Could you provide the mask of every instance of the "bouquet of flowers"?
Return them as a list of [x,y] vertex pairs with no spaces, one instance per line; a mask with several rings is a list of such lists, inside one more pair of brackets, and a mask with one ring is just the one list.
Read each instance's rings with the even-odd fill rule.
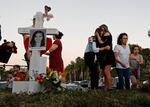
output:
[[47,74],[38,74],[36,77],[36,81],[38,81],[38,83],[44,86],[45,90],[44,89],[45,92],[53,90],[57,90],[61,89],[61,81],[64,80],[64,73],[60,72],[58,72],[54,70],[47,69]]

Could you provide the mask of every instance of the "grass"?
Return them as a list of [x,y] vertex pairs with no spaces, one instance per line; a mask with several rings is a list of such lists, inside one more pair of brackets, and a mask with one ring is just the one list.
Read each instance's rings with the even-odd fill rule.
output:
[[58,92],[54,91],[50,93],[48,93],[42,94],[42,93],[30,95],[24,94],[13,94],[9,91],[0,91],[0,107],[150,107],[150,94],[141,92],[137,90],[123,91],[119,90],[115,90],[107,92],[105,91],[100,90],[94,91],[90,90],[86,92],[82,91],[66,91]]

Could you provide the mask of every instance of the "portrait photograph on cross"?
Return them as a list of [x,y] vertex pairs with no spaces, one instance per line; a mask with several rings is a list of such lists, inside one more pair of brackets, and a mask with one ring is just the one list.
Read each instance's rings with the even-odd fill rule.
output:
[[45,50],[46,48],[46,29],[34,29],[30,30],[29,45],[29,49],[32,50]]

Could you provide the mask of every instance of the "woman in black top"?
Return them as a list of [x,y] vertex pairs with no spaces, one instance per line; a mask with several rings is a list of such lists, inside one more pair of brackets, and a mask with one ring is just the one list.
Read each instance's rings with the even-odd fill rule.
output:
[[97,47],[101,48],[100,49],[99,53],[97,55],[97,59],[99,63],[101,71],[104,73],[105,79],[105,89],[107,90],[111,90],[112,88],[112,80],[110,70],[111,72],[111,67],[114,66],[115,66],[115,59],[114,54],[112,48],[112,36],[109,31],[107,26],[104,24],[100,26],[97,30],[96,36],[97,38]]

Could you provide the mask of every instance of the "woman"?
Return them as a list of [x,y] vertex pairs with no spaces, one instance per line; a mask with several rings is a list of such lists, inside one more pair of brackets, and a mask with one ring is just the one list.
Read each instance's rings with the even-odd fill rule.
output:
[[97,58],[100,65],[100,70],[101,68],[102,73],[104,73],[105,79],[105,90],[112,90],[112,80],[110,70],[111,72],[111,67],[114,66],[115,66],[115,59],[114,54],[112,48],[112,37],[109,31],[107,26],[104,24],[100,26],[99,29],[98,28],[96,33],[97,41],[97,45],[100,49],[99,53],[97,54]]
[[95,58],[95,54],[96,56],[95,52],[96,53],[99,51],[98,48],[96,48],[95,36],[92,36],[88,38],[88,43],[87,43],[84,55],[84,59],[86,64],[89,68],[90,74],[91,83],[90,86],[91,84],[91,89],[97,89],[98,87],[98,72],[96,63]]
[[44,33],[43,32],[38,30],[39,31],[35,31],[30,42],[31,47],[41,47],[45,46],[45,42]]
[[140,65],[143,64],[143,59],[142,55],[139,54],[140,50],[140,47],[138,45],[134,45],[136,46],[133,46],[132,52],[130,56],[130,61],[131,75],[131,80],[132,86],[130,87],[135,88],[137,87],[138,80],[140,79]]
[[124,78],[125,80],[125,87],[126,89],[130,89],[130,68],[129,63],[130,53],[130,49],[128,44],[127,43],[128,39],[128,35],[125,33],[121,33],[118,38],[117,43],[117,44],[114,49],[115,56],[117,64],[116,62],[116,70],[118,75],[119,81],[118,88],[120,89],[124,89]]
[[[29,39],[29,35],[27,34],[23,34],[23,40],[25,51],[26,51],[24,55],[25,60],[27,64],[27,70],[29,70],[30,63],[30,59],[32,55],[32,51],[28,49]],[[36,27],[35,26],[35,19],[33,16],[32,23],[31,29],[32,28]]]
[[60,33],[57,35],[53,35],[54,42],[53,43],[50,49],[48,50],[50,51],[45,54],[50,56],[49,59],[49,65],[50,69],[55,70],[58,72],[63,72],[64,70],[64,65],[62,57],[62,44],[60,40],[62,38],[63,34],[62,32],[58,32]]

